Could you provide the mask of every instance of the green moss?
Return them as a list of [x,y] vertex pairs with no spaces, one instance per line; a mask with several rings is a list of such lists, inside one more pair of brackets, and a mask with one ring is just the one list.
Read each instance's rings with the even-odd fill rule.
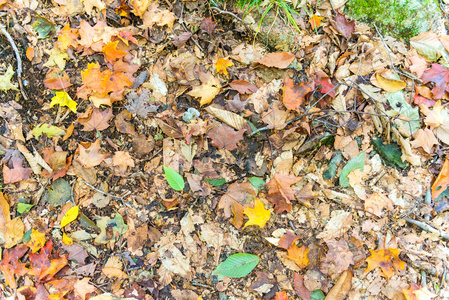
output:
[[439,0],[350,0],[346,3],[345,10],[345,14],[354,19],[371,24],[376,24],[383,35],[388,35],[407,40],[417,34],[431,30],[437,27],[436,22],[442,18],[442,14],[437,1]]

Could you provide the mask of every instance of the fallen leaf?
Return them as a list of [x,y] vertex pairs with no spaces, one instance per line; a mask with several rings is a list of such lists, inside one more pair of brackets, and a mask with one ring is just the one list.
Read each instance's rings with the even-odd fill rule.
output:
[[103,47],[102,50],[103,53],[106,61],[112,64],[118,59],[127,55],[129,53],[121,50],[118,50],[117,48],[119,41],[120,40],[118,40],[114,42],[110,42]]
[[227,58],[219,58],[215,64],[216,70],[217,73],[223,75],[229,76],[227,69],[227,67],[233,66],[234,65],[232,61]]
[[94,292],[98,289],[97,288],[89,283],[89,281],[92,279],[88,277],[85,277],[81,279],[78,279],[76,283],[74,285],[74,289],[75,295],[79,297],[83,300],[87,299],[86,298],[86,295]]
[[107,129],[110,126],[108,122],[113,116],[112,112],[112,108],[108,108],[103,110],[91,106],[82,116],[78,118],[78,122],[84,126],[82,130],[87,131],[97,130],[99,131]]
[[113,156],[112,161],[114,166],[118,167],[119,174],[123,176],[125,175],[128,168],[128,167],[132,167],[131,168],[135,166],[133,158],[130,156],[129,152],[125,151],[116,151]]
[[206,73],[199,73],[199,76],[202,83],[200,86],[194,86],[190,92],[188,92],[188,95],[199,98],[201,98],[200,102],[200,106],[211,103],[217,94],[218,95],[221,89],[221,84],[219,79],[214,77],[210,72]]
[[15,74],[11,65],[9,65],[5,73],[6,74],[0,75],[0,90],[5,91],[7,91],[11,89],[14,90],[18,90],[17,84],[12,84],[11,82],[12,76]]
[[73,206],[66,212],[61,221],[61,228],[65,227],[67,225],[77,219],[77,218],[79,214],[79,206]]
[[420,129],[416,131],[413,135],[414,140],[410,142],[412,148],[417,148],[422,147],[422,148],[426,153],[431,154],[433,153],[433,146],[435,145],[439,145],[439,143],[434,134],[433,131],[428,128],[424,128],[426,129]]
[[421,56],[417,54],[410,57],[409,58],[410,62],[411,60],[410,71],[415,73],[419,79],[420,78],[421,78],[423,74],[427,69],[427,63],[425,59]]
[[174,13],[168,10],[160,10],[157,6],[157,2],[155,1],[150,4],[150,6],[142,16],[143,23],[142,28],[152,28],[154,24],[161,27],[166,26],[171,30],[176,19]]
[[382,211],[384,208],[389,210],[392,211],[394,210],[393,201],[385,195],[383,194],[378,193],[374,193],[370,195],[368,195],[368,197],[365,201],[365,210],[372,213],[378,217],[382,217],[383,216]]
[[75,159],[77,161],[86,168],[91,168],[100,164],[108,155],[109,154],[101,154],[100,151],[101,146],[100,145],[100,139],[98,139],[94,142],[87,146],[80,144],[79,145],[77,150],[78,154]]
[[389,78],[389,76],[384,76],[384,73],[387,74],[384,72],[376,72],[375,76],[376,76],[377,83],[380,87],[386,91],[391,93],[399,91],[404,89],[407,85],[406,83],[402,81]]
[[336,19],[334,20],[330,20],[330,21],[332,25],[344,38],[349,39],[354,31],[355,29],[355,20],[349,21],[347,21],[346,16],[338,12],[337,11]]
[[130,11],[135,15],[139,17],[142,17],[145,12],[146,12],[151,2],[151,0],[131,0],[130,2],[129,0],[129,5],[134,9]]
[[45,86],[46,87],[50,89],[59,90],[65,89],[71,86],[70,79],[66,72],[57,68],[51,68],[48,73],[47,73],[45,78],[46,78],[43,82]]
[[243,129],[236,131],[228,125],[223,124],[219,126],[212,128],[207,134],[208,137],[212,139],[212,145],[217,148],[220,149],[224,148],[231,151],[237,148],[237,143],[243,139],[243,135],[247,129]]
[[212,20],[212,17],[206,17],[208,18],[204,18],[200,24],[200,28],[201,30],[209,35],[212,35],[215,30],[216,24],[216,22]]
[[283,292],[276,292],[275,300],[288,300],[287,292],[285,291],[281,291]]
[[395,274],[393,268],[400,270],[405,270],[405,262],[401,261],[398,256],[401,251],[402,250],[398,249],[386,248],[388,249],[371,250],[370,248],[369,251],[371,252],[371,256],[366,259],[368,266],[364,272],[365,274],[378,267],[382,269],[382,274],[389,279]]
[[306,95],[310,93],[313,89],[313,84],[309,83],[303,82],[297,85],[294,85],[293,80],[289,78],[284,78],[283,98],[283,102],[286,108],[292,110],[300,111],[301,104],[304,102]]
[[234,80],[228,84],[232,87],[231,88],[235,90],[241,94],[251,94],[257,91],[259,89],[255,85],[247,81],[243,80]]
[[266,222],[270,219],[271,213],[271,209],[265,209],[263,204],[260,200],[256,199],[255,201],[254,208],[246,207],[243,212],[247,215],[249,219],[245,224],[243,228],[243,229],[251,225],[256,225],[262,228],[265,226]]
[[66,51],[70,46],[72,49],[76,49],[78,45],[79,31],[78,29],[72,29],[69,24],[68,24],[64,26],[64,27],[59,33],[57,42],[56,43],[57,47],[62,51]]
[[299,268],[303,269],[306,268],[310,261],[308,257],[307,256],[309,249],[305,246],[304,245],[299,248],[297,247],[296,243],[292,243],[290,247],[288,249],[287,247],[288,255],[285,257],[293,261],[297,264]]
[[2,259],[0,263],[0,272],[1,270],[5,279],[5,283],[11,287],[9,288],[15,289],[18,287],[16,282],[15,275],[23,276],[28,273],[29,270],[25,267],[25,263],[20,262],[19,259],[28,251],[28,247],[25,245],[19,245],[10,251],[6,249],[3,250],[3,255]]
[[287,52],[273,52],[275,53],[270,53],[268,54],[264,57],[254,62],[264,65],[268,67],[275,67],[280,69],[284,69],[288,67],[293,61],[295,59],[295,55]]
[[51,100],[50,107],[52,107],[57,104],[61,106],[65,106],[69,108],[72,112],[76,113],[77,111],[76,112],[77,103],[71,99],[70,95],[63,91],[55,91],[55,95]]
[[125,134],[135,135],[136,134],[134,125],[129,122],[131,119],[131,113],[127,110],[125,109],[116,116],[115,122],[115,126],[118,131]]
[[421,79],[425,84],[429,82],[434,82],[436,86],[432,89],[432,93],[435,100],[441,99],[446,91],[449,91],[449,70],[439,64],[433,63],[431,69],[425,71],[421,77]]
[[62,242],[66,245],[73,245],[73,241],[64,231],[63,233]]
[[39,250],[44,246],[46,241],[45,236],[45,234],[41,233],[38,231],[34,229],[33,229],[31,234],[30,236],[30,240],[25,244],[31,249],[32,253],[36,253]]
[[336,283],[329,292],[326,297],[327,299],[338,300],[345,300],[352,286],[352,282],[353,274],[351,270],[346,270],[346,271],[342,273],[340,277]]
[[50,138],[54,136],[63,136],[67,133],[64,130],[56,126],[47,124],[42,124],[38,126],[37,126],[32,129],[32,132],[34,136],[39,141],[39,137],[43,134],[45,134]]
[[321,20],[325,18],[324,17],[320,17],[320,16],[314,14],[309,20],[309,22],[313,30],[315,30],[315,29],[320,27],[321,25]]
[[304,284],[304,279],[303,275],[297,274],[299,273],[294,272],[294,276],[293,281],[294,290],[297,296],[298,296],[303,300],[310,300],[312,292],[309,290],[307,288]]

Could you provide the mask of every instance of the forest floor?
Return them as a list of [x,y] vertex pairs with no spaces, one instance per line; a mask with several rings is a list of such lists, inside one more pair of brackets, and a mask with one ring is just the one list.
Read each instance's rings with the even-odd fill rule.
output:
[[[254,38],[259,22],[235,8],[202,1],[169,1],[57,0],[44,2],[33,0],[0,1],[2,37],[0,41],[0,141],[2,161],[0,204],[1,286],[4,299],[167,299],[186,300],[209,299],[448,299],[449,162],[446,158],[449,142],[449,69],[449,37],[427,32],[411,39],[410,44],[377,33],[375,29],[342,16],[343,8],[310,0],[306,4],[311,15],[299,7],[298,30],[282,22],[283,13],[263,21],[272,28],[271,39]],[[286,36],[281,35],[284,27],[289,28]]]

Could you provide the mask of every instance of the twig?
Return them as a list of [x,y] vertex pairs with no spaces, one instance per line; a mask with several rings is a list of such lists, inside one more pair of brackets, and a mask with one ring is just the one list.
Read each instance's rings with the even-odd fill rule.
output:
[[404,218],[406,222],[408,222],[417,226],[424,230],[425,230],[432,233],[437,233],[439,237],[440,237],[449,241],[449,233],[444,232],[435,228],[428,224],[420,221],[409,218]]
[[211,9],[215,10],[220,14],[224,14],[229,15],[233,17],[239,21],[245,24],[244,20],[239,17],[236,15],[234,13],[223,10],[215,6],[212,6]]
[[[182,5],[181,16],[179,20],[178,20],[179,22],[184,28],[187,32],[190,32],[185,25],[184,22],[183,18],[184,4]],[[204,52],[203,48],[199,45],[198,41],[192,36],[191,38],[197,47],[203,52]]]
[[103,195],[108,196],[115,199],[120,200],[124,201],[123,200],[123,197],[116,196],[105,192],[100,190],[101,189],[98,189],[92,185],[87,182],[83,180],[81,181],[91,188],[96,191],[103,194]]
[[0,24],[0,31],[8,40],[15,54],[17,61],[17,76],[21,93],[24,99],[28,101],[28,98],[24,90],[22,80],[22,61],[17,47],[14,41],[11,36],[6,29],[4,25]]

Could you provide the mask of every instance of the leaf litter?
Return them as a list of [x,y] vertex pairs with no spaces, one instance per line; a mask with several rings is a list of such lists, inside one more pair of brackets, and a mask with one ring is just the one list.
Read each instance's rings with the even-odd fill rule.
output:
[[[275,48],[243,37],[255,34],[236,17],[198,1],[165,3],[136,0],[109,3],[99,0],[80,3],[54,2],[45,10],[35,3],[0,3],[0,10],[15,9],[11,34],[26,33],[24,40],[14,39],[26,53],[24,83],[14,75],[12,51],[3,61],[0,82],[2,93],[0,153],[3,165],[0,199],[0,241],[3,252],[0,267],[3,297],[71,299],[297,299],[358,299],[443,299],[449,297],[446,283],[449,193],[449,163],[445,153],[449,140],[448,110],[448,36],[427,32],[410,39],[411,48],[390,37],[379,37],[376,32],[323,4],[302,25],[295,42]],[[22,87],[31,99],[21,98]],[[336,9],[345,4],[333,3]]]

